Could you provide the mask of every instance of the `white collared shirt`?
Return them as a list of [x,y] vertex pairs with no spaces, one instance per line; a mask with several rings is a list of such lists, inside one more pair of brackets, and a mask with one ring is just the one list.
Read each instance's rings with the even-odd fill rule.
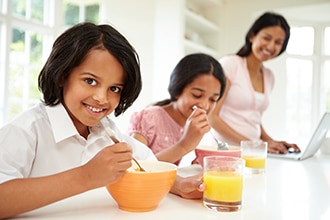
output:
[[[105,147],[114,144],[107,136],[102,126],[100,125],[90,128],[90,133],[87,140],[80,136],[68,114],[62,104],[51,107],[43,104],[38,104],[29,110],[21,114],[12,121],[0,129],[0,183],[17,178],[35,177],[54,174],[82,165],[92,158],[95,154]],[[140,159],[156,160],[156,158],[149,148],[138,141],[128,136],[121,133],[112,122],[113,128],[116,132],[120,140],[129,143],[133,149],[133,154],[135,158]]]

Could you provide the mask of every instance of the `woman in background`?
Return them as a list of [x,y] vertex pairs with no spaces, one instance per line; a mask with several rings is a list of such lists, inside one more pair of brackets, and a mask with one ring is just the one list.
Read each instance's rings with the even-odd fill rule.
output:
[[225,94],[210,115],[209,119],[212,127],[216,132],[216,136],[220,139],[232,145],[240,145],[240,140],[263,140],[268,142],[268,151],[271,153],[287,153],[289,148],[297,152],[301,151],[296,144],[290,144],[284,141],[275,141],[267,134],[262,124],[262,115],[269,103],[269,97],[274,85],[274,76],[271,70],[265,67],[262,63],[281,55],[286,49],[290,35],[290,28],[285,18],[277,13],[266,12],[255,21],[247,33],[245,39],[245,45],[234,55],[225,56],[219,60],[227,77],[228,81]]

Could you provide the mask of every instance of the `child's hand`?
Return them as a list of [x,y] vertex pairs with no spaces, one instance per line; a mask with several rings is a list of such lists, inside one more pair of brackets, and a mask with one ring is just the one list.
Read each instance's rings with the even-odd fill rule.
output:
[[184,132],[182,137],[180,141],[182,144],[182,146],[184,146],[188,147],[187,152],[191,152],[189,151],[194,150],[203,137],[205,133],[209,132],[211,127],[210,126],[208,120],[207,112],[199,108],[195,108],[192,113],[187,120],[184,128]]
[[187,177],[182,177],[178,175],[173,186],[171,190],[171,194],[172,193],[187,199],[198,199],[202,198],[203,194],[204,189],[205,191],[205,186],[202,181],[202,173],[196,175]]
[[83,169],[84,175],[86,175],[86,179],[90,184],[91,189],[104,186],[114,182],[132,165],[132,148],[126,143],[122,142],[107,147],[102,150],[98,153],[87,163],[82,167]]

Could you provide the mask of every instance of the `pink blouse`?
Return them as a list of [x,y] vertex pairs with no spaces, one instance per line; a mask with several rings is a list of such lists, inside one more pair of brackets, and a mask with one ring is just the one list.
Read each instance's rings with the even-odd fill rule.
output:
[[[155,154],[175,144],[179,141],[182,136],[183,132],[183,128],[173,120],[163,108],[159,106],[152,106],[137,112],[133,113],[130,119],[128,130],[128,134],[130,135],[133,133],[138,133],[144,136],[147,140],[147,145]],[[179,160],[175,163],[178,164]]]
[[[230,126],[236,131],[246,137],[253,140],[260,139],[261,133],[262,115],[268,106],[269,104],[269,96],[274,84],[274,76],[270,69],[263,67],[264,93],[256,94],[251,82],[247,67],[246,58],[235,55],[225,56],[219,60],[224,70],[226,77],[231,81],[231,85],[220,112],[220,117]],[[231,144],[235,144],[226,139],[219,134],[217,134],[218,138]]]

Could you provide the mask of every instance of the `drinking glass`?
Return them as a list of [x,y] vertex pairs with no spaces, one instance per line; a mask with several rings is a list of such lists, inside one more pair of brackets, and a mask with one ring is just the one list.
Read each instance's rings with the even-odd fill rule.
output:
[[206,188],[203,194],[203,205],[210,210],[226,212],[238,211],[242,205],[243,186],[244,174],[244,170],[245,162],[242,158],[225,156],[208,156],[204,158],[204,169],[203,180]]
[[268,143],[263,141],[257,140],[259,141],[252,141],[248,140],[250,141],[241,141],[241,151],[242,157],[246,162],[246,169],[245,169],[247,174],[258,174],[265,173],[266,164],[267,154]]

